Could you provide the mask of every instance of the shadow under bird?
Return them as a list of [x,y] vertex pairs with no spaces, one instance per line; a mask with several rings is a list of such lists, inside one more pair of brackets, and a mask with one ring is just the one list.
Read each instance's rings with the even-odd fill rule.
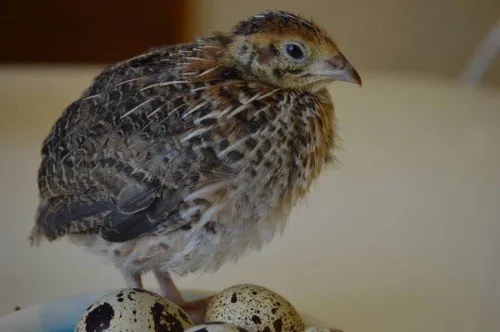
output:
[[128,287],[142,288],[141,275],[153,271],[164,296],[186,310],[196,321],[200,322],[207,300],[185,302],[172,280],[171,274],[183,275],[193,272],[215,272],[226,262],[236,260],[247,252],[258,249],[283,230],[293,206],[303,198],[326,165],[335,161],[336,132],[334,108],[327,86],[337,80],[361,85],[360,76],[325,30],[306,18],[282,11],[266,11],[240,22],[227,34],[217,33],[190,43],[153,48],[143,54],[107,67],[98,75],[80,97],[68,106],[53,126],[43,143],[38,178],[40,202],[30,240],[36,246],[44,239],[52,241],[63,237],[111,260],[122,273]]

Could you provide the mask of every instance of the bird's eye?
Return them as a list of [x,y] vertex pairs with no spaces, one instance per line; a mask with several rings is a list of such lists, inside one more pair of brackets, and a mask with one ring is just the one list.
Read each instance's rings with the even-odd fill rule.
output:
[[300,44],[296,43],[286,43],[284,46],[286,56],[291,60],[295,62],[302,62],[306,57],[306,52],[304,46]]

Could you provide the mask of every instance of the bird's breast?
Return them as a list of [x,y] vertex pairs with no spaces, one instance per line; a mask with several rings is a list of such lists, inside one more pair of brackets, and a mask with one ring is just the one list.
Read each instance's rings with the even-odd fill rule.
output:
[[214,205],[210,210],[210,218],[201,218],[205,220],[217,219],[217,223],[241,227],[245,229],[256,227],[265,220],[275,219],[279,223],[283,222],[293,206],[305,196],[314,180],[318,177],[326,162],[331,159],[335,136],[333,118],[333,106],[326,90],[319,95],[277,90],[259,91],[254,88],[255,92],[240,97],[240,103],[235,106],[231,105],[227,108],[224,126],[214,126],[210,140],[218,160],[235,173],[219,187],[215,186],[218,196],[211,198]]

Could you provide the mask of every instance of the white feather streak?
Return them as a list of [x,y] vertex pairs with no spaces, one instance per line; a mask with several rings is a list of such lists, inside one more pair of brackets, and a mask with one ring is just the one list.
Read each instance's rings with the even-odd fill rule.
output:
[[201,77],[210,73],[218,68],[218,66],[216,66],[211,68],[210,68],[204,71],[197,76],[200,77]]
[[199,206],[193,206],[180,213],[181,218],[186,219],[190,217],[201,209],[200,208]]
[[188,83],[188,81],[182,80],[178,81],[171,81],[158,83],[151,85],[145,87],[140,90],[143,91],[152,88],[160,86],[166,86],[170,85],[181,84]]
[[136,77],[138,78],[134,78],[126,80],[116,84],[115,86],[120,86],[120,85],[135,81],[140,80],[145,78],[143,77]]
[[161,110],[165,105],[164,103],[163,105],[162,105],[156,109],[152,112],[147,115],[147,117],[153,116],[155,114]]
[[231,113],[227,115],[227,118],[231,118],[235,116],[247,108],[247,104],[243,104],[231,111]]
[[272,95],[281,89],[275,89],[265,94],[260,97],[259,96],[259,100],[265,99],[266,98]]
[[196,61],[200,61],[211,62],[214,60],[208,59],[206,59],[198,57],[186,57],[186,59]]
[[156,96],[151,98],[150,98],[142,103],[133,108],[121,116],[121,118],[123,118],[129,115],[138,109],[150,102],[156,98]]
[[207,222],[211,221],[214,214],[220,209],[219,205],[213,205],[205,211],[203,213],[197,226],[204,226]]
[[195,124],[199,124],[203,121],[207,119],[216,118],[218,118],[219,114],[216,112],[211,112],[206,115],[202,117],[195,120],[194,122]]
[[180,141],[183,143],[189,140],[194,137],[198,136],[210,130],[212,128],[210,127],[204,127],[191,131],[187,134],[182,137]]
[[184,199],[186,202],[196,200],[194,199],[201,198],[209,198],[209,196],[218,190],[226,187],[227,186],[229,181],[220,181],[222,182],[218,182],[208,185],[207,185],[195,191],[190,194]]
[[235,149],[237,147],[244,143],[246,141],[247,137],[245,137],[237,141],[231,145],[230,145],[225,149],[219,152],[218,155],[219,158],[223,157],[226,154],[230,151]]
[[181,117],[184,118],[185,118],[191,114],[195,112],[199,109],[207,105],[211,101],[207,100],[197,105],[192,109],[190,110]]

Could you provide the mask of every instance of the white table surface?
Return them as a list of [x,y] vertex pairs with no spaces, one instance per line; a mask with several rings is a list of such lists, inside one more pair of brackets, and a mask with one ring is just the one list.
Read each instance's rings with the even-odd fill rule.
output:
[[[310,313],[348,332],[382,331],[387,332],[441,332],[500,331],[500,263],[498,257],[500,244],[500,92],[470,89],[457,83],[426,76],[366,73],[361,70],[364,83],[363,88],[341,83],[332,86],[344,149],[336,153],[343,165],[325,173],[314,187],[307,204],[295,209],[285,234],[259,253],[254,253],[212,275],[184,277],[176,280],[180,287],[216,290],[235,284],[248,282],[264,285],[287,297],[301,311]],[[66,105],[78,96],[99,68],[0,69],[0,212],[0,315],[12,311],[15,305],[26,306],[57,297],[124,286],[120,273],[101,259],[64,242],[43,245],[40,249],[29,248],[27,240],[37,202],[36,183],[40,144],[55,119]],[[146,276],[146,287],[155,287],[154,278]]]

